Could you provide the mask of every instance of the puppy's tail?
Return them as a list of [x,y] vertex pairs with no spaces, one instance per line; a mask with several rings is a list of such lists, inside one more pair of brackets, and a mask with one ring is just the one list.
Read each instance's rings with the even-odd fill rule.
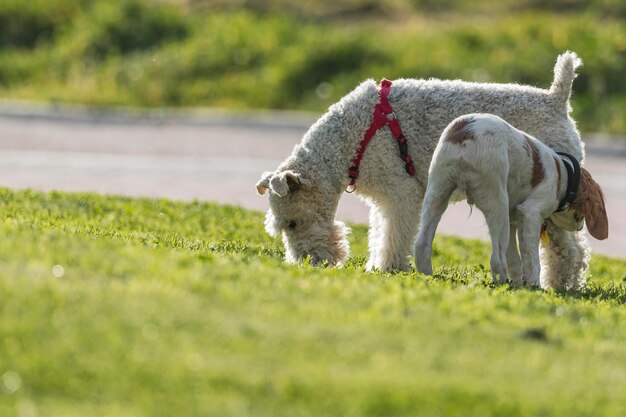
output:
[[549,91],[550,95],[554,97],[556,102],[563,105],[567,105],[571,96],[572,84],[577,75],[576,70],[582,65],[582,61],[575,52],[567,51],[566,52],[558,56],[554,69],[554,80]]

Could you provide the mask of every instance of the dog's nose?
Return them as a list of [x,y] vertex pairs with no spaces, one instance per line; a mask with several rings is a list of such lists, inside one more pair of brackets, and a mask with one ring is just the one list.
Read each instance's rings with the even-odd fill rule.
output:
[[310,264],[312,265],[319,266],[323,266],[325,267],[334,265],[334,264],[332,260],[325,257],[316,255],[312,255],[310,258]]

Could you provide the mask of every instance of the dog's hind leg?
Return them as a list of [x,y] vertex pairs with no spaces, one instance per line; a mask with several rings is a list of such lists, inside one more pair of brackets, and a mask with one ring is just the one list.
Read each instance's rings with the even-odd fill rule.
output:
[[590,250],[584,232],[569,232],[559,228],[550,220],[547,221],[547,232],[550,239],[549,243],[541,246],[541,262],[542,264],[541,275],[542,288],[563,289],[579,289],[584,287],[586,279],[585,274],[587,270],[590,257]]
[[450,178],[443,175],[432,175],[429,180],[422,208],[419,234],[415,244],[415,258],[416,268],[418,272],[428,275],[432,275],[432,245],[437,227],[443,214],[447,208],[450,197],[457,186]]
[[467,190],[468,198],[471,196],[477,206],[484,214],[489,229],[492,245],[491,259],[490,261],[491,271],[494,282],[499,283],[504,283],[508,280],[507,261],[507,254],[509,243],[510,226],[509,213],[509,199],[506,190],[506,175],[501,175],[498,173],[490,173],[491,175],[483,175],[478,183],[481,186],[472,190]]
[[525,284],[537,287],[540,287],[540,274],[539,245],[540,231],[543,220],[542,216],[533,209],[538,205],[536,201],[532,200],[527,200],[516,208],[519,225],[519,240],[522,263],[522,280]]
[[509,242],[506,256],[507,258],[507,266],[509,278],[514,285],[522,285],[522,269],[520,255],[518,250],[517,233],[517,227],[513,221],[510,222],[509,237]]

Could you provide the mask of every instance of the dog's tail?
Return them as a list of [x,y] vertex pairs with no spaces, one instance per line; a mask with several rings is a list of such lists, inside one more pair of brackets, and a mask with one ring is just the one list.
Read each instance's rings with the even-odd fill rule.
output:
[[566,52],[558,56],[554,69],[554,80],[550,88],[549,92],[559,104],[563,104],[567,105],[571,96],[572,84],[577,75],[576,70],[582,65],[582,61],[575,52],[567,51]]

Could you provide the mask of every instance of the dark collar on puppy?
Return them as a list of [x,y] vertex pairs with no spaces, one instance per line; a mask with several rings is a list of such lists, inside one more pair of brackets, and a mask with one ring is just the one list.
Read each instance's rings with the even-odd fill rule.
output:
[[556,212],[564,211],[573,201],[576,197],[580,181],[581,172],[579,162],[572,155],[562,152],[556,152],[564,163],[568,176],[566,193],[564,197],[560,202]]

